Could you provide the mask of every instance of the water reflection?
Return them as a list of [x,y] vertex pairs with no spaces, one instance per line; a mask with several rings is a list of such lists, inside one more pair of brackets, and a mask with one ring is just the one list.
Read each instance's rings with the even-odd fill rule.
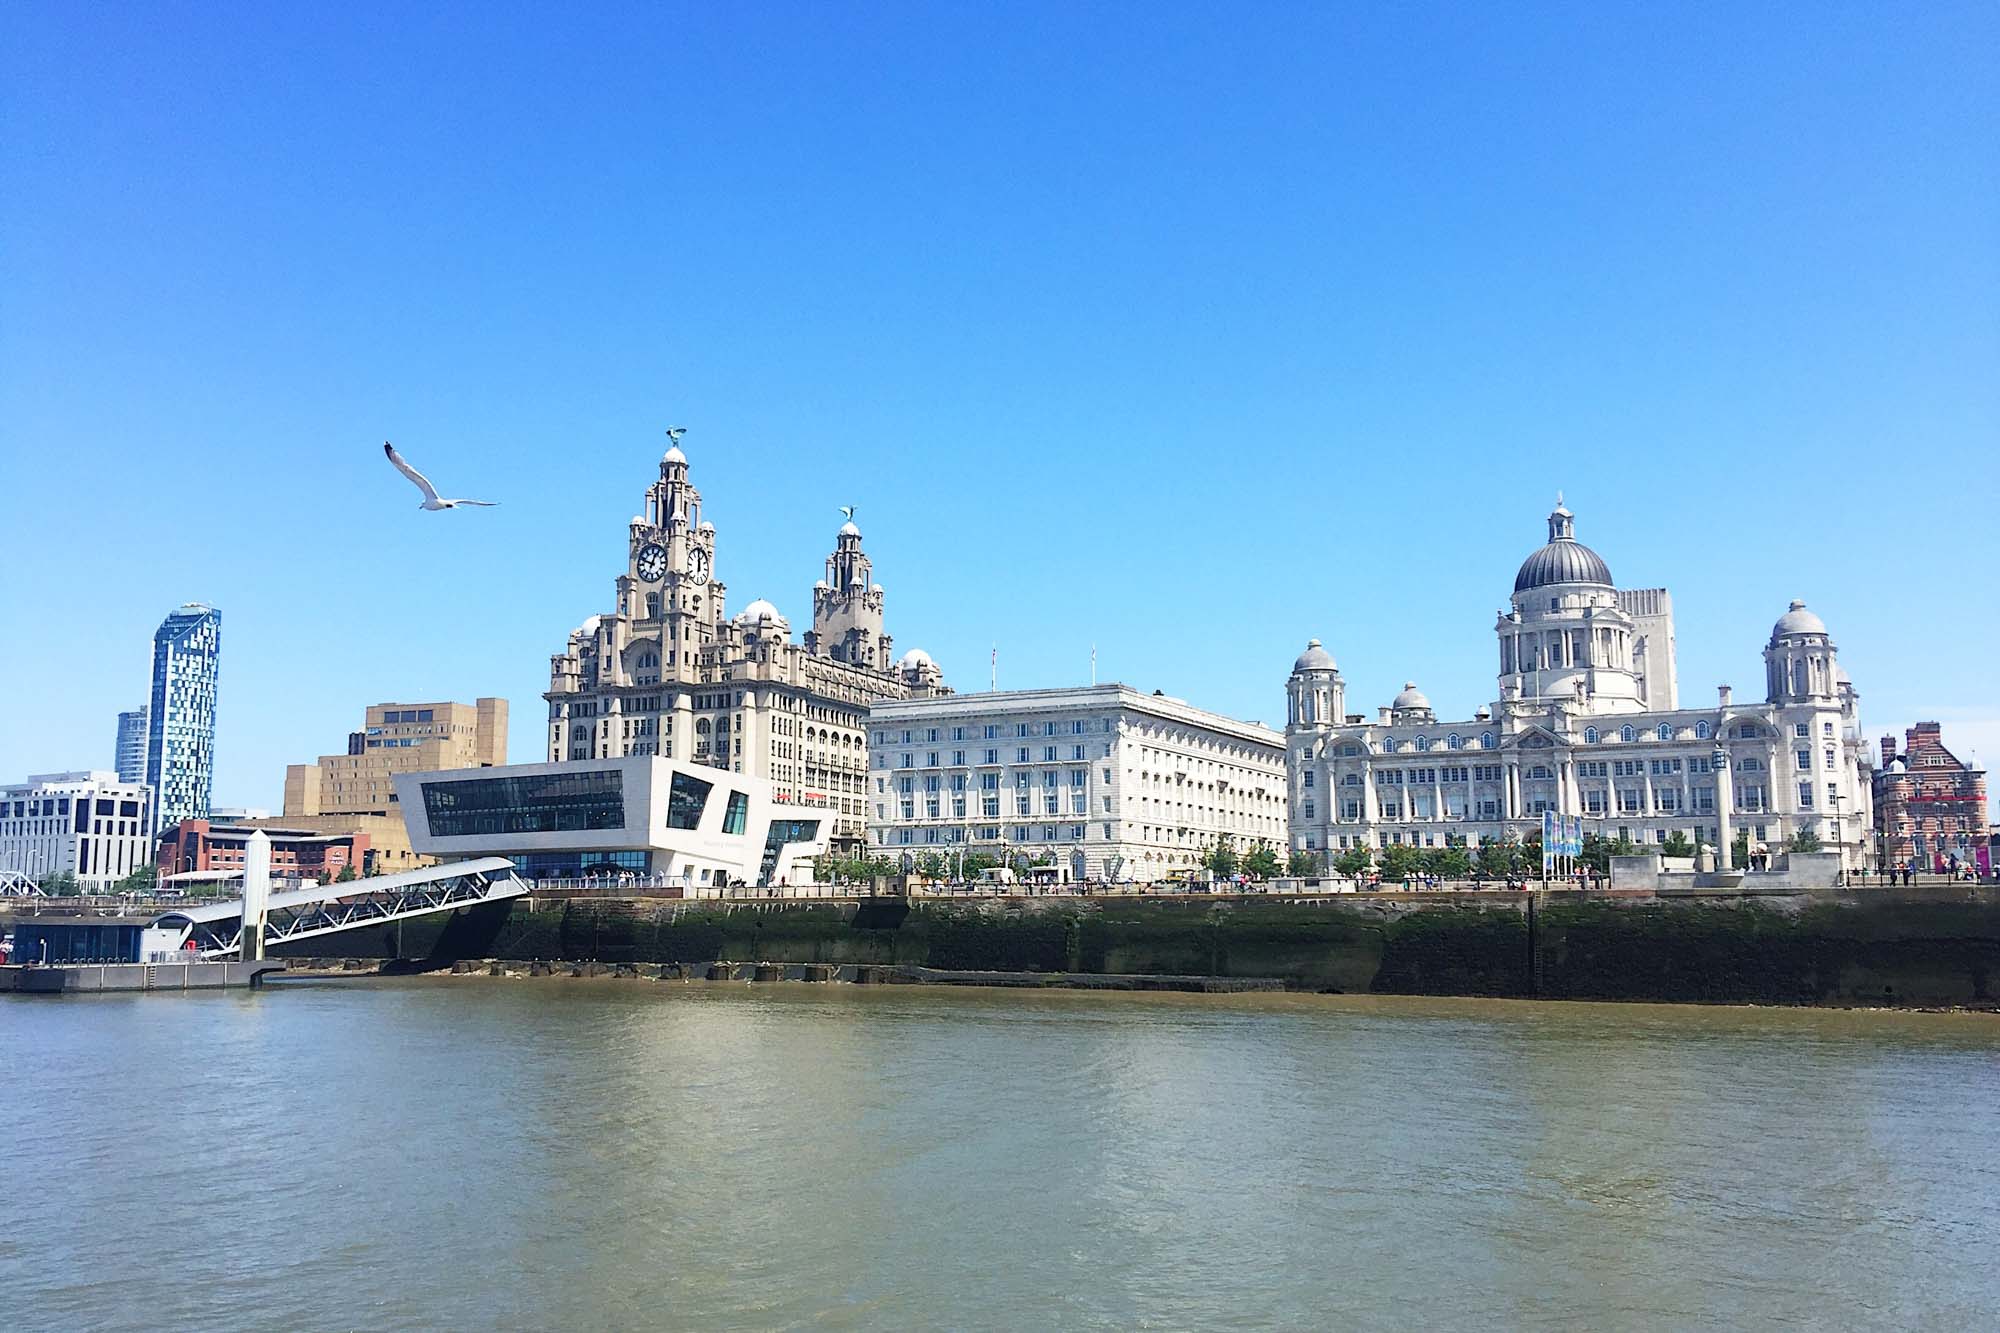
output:
[[2000,1304],[1984,1255],[1999,1232],[2000,1023],[1981,1017],[1288,996],[1204,997],[442,979],[282,986],[266,994],[92,997],[0,1005],[13,1077],[0,1085],[0,1109],[20,1131],[0,1147],[0,1174],[35,1221],[0,1229],[0,1287],[25,1325],[257,1327],[696,1324],[715,1327],[1398,1326],[1992,1325]]

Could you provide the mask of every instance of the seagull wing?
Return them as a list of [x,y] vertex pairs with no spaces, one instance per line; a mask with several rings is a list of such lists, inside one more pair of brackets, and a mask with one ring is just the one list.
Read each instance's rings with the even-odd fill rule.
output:
[[389,442],[385,441],[384,447],[386,456],[393,466],[421,490],[427,501],[435,502],[440,498],[433,485],[425,476],[410,465],[394,448]]
[[457,505],[467,505],[485,507],[496,507],[499,502],[494,502],[472,499],[458,499],[452,502]]

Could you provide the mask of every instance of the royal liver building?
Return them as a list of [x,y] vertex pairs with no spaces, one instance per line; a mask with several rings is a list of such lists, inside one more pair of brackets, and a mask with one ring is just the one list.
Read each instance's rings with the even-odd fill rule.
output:
[[777,801],[832,810],[834,851],[858,851],[863,843],[868,708],[873,701],[948,694],[940,669],[919,649],[895,659],[884,623],[884,596],[851,518],[839,531],[813,595],[812,629],[794,644],[790,623],[770,602],[756,599],[731,619],[725,611],[725,585],[716,578],[716,527],[702,518],[702,497],[689,481],[687,458],[676,443],[661,459],[658,479],[646,489],[643,513],[629,521],[627,569],[615,580],[614,610],[585,620],[550,664],[548,755],[552,763],[646,754],[689,760],[772,780]]
[[1871,793],[1854,692],[1824,623],[1797,600],[1776,622],[1764,651],[1767,690],[1761,703],[1736,702],[1725,685],[1709,707],[1682,708],[1677,697],[1672,605],[1666,589],[1617,590],[1605,560],[1574,537],[1574,517],[1560,502],[1548,518],[1548,541],[1520,564],[1509,607],[1496,621],[1499,698],[1463,721],[1441,721],[1413,682],[1373,716],[1347,712],[1343,680],[1333,657],[1314,639],[1295,663],[1288,682],[1287,756],[1292,847],[1337,854],[1353,847],[1476,845],[1484,838],[1525,837],[1549,810],[1585,816],[1587,830],[1656,844],[1677,831],[1697,843],[1717,842],[1719,802],[1727,801],[1732,828],[1771,848],[1807,829],[1858,866],[1867,849]]

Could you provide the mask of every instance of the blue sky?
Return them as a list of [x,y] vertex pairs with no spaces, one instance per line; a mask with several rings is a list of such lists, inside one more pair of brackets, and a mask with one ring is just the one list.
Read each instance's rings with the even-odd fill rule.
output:
[[[983,687],[996,640],[1003,687],[1084,682],[1095,642],[1101,674],[1241,716],[1282,719],[1282,679],[1309,635],[1325,639],[1365,709],[1413,678],[1454,717],[1493,696],[1492,620],[1559,487],[1622,585],[1671,587],[1685,700],[1759,688],[1761,644],[1792,596],[1829,621],[1874,729],[1940,716],[1951,744],[2000,746],[1992,508],[2000,476],[2000,12],[1989,6],[1058,5],[590,7],[15,6],[0,59],[0,516],[8,562],[1,775],[110,764],[115,712],[144,698],[151,629],[184,599],[221,606],[225,638],[217,801],[277,806],[284,764],[339,749],[369,701],[504,694],[515,704],[514,758],[539,758],[547,657],[583,617],[604,609],[667,425],[684,425],[733,610],[763,595],[801,624],[842,504],[857,504],[899,647],[923,646],[961,687]],[[500,499],[500,509],[426,515],[379,455],[387,437],[451,492]]]

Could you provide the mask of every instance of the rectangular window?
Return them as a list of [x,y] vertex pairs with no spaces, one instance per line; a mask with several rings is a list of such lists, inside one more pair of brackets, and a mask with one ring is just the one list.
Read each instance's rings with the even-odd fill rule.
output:
[[1308,770],[1303,774],[1302,781],[1302,786],[1307,789],[1313,788],[1315,784],[1315,775],[1313,770]]
[[423,800],[431,834],[438,837],[621,829],[625,825],[620,771],[572,771],[533,777],[516,776],[422,783]]
[[1811,809],[1813,805],[1813,791],[1811,782],[1800,782],[1799,787],[1799,805],[1801,809]]
[[998,764],[997,754],[997,750],[989,748],[984,751],[983,763],[990,765]]
[[746,828],[749,799],[747,793],[731,791],[727,805],[722,830],[726,834],[742,836]]

